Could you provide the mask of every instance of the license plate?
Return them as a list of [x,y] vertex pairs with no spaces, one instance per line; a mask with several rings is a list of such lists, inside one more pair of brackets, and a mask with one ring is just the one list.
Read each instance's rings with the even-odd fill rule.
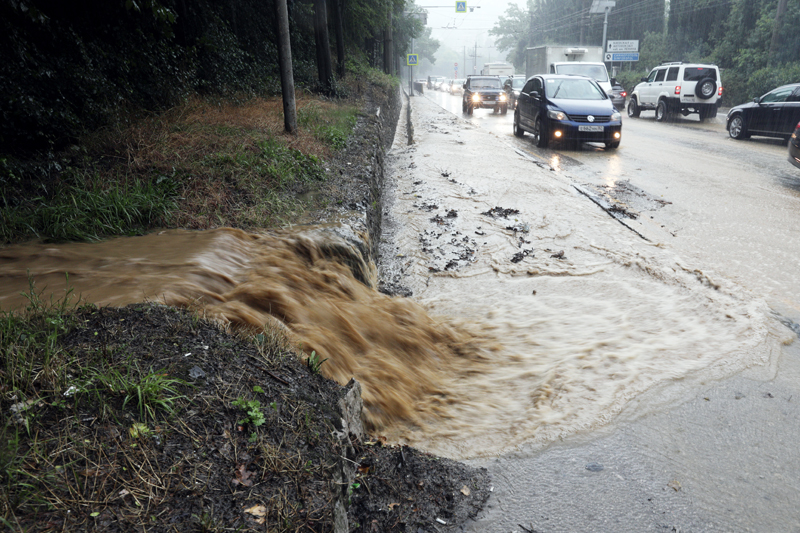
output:
[[580,125],[578,128],[579,131],[586,132],[601,132],[605,131],[603,126],[590,125]]

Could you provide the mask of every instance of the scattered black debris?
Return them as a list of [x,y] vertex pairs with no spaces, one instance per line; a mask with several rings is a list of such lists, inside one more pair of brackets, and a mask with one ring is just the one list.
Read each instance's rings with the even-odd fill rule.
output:
[[441,174],[442,177],[447,178],[451,175],[450,172],[446,171],[443,171]]
[[449,210],[446,215],[447,218],[457,218],[458,215],[456,210]]
[[423,203],[421,204],[414,204],[414,208],[415,207],[421,210],[430,212],[439,208],[438,204],[433,204]]
[[492,218],[507,218],[511,215],[519,214],[519,210],[515,209],[507,209],[499,207],[495,207],[490,210],[481,214],[488,216]]
[[766,398],[774,398],[773,394],[772,394],[769,392],[765,393],[764,393],[763,397]]
[[585,466],[586,470],[588,470],[594,472],[599,472],[603,470],[604,466],[601,464],[594,462],[590,462]]
[[512,231],[515,233],[528,233],[530,230],[530,225],[527,223],[519,223],[514,225],[505,227],[506,230]]
[[485,235],[485,232],[479,229],[475,231],[475,234],[481,236]]
[[413,296],[413,291],[406,286],[395,283],[390,283],[380,282],[378,286],[378,291],[389,296],[399,296],[407,298]]
[[551,258],[561,259],[559,260],[565,259],[565,253],[562,249],[561,251],[551,255]]
[[526,257],[531,256],[529,257],[534,257],[534,250],[530,249],[528,250],[522,250],[514,255],[511,260],[512,263],[517,263],[521,261]]
[[423,181],[422,180],[418,180],[413,182],[414,185],[419,185],[423,183]]

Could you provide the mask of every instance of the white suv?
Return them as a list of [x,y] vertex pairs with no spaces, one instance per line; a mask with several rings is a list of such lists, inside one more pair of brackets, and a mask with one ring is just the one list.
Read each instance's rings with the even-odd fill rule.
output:
[[647,78],[642,78],[642,82],[637,85],[631,94],[627,110],[630,117],[638,117],[642,110],[655,110],[657,121],[672,120],[679,112],[685,116],[698,112],[700,121],[717,116],[718,103],[723,91],[719,70],[716,65],[702,64],[687,64],[679,63],[665,63],[653,69]]

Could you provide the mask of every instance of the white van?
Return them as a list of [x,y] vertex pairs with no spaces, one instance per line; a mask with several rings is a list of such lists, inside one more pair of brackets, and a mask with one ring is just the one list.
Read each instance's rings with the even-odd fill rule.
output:
[[595,79],[603,90],[610,96],[612,91],[612,87],[608,73],[605,64],[601,62],[584,62],[571,61],[567,62],[559,62],[551,63],[550,68],[550,74],[583,75]]

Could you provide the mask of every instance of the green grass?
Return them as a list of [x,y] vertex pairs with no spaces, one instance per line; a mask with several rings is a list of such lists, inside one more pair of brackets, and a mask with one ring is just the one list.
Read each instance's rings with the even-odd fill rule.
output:
[[140,233],[161,219],[165,219],[176,207],[176,187],[173,179],[163,176],[151,181],[135,180],[126,186],[114,183],[105,188],[96,184],[101,180],[81,176],[58,187],[52,194],[36,197],[15,206],[0,206],[0,238],[6,242],[19,241],[21,236],[35,237],[55,242],[74,241],[93,241],[109,235],[130,235]]
[[357,120],[357,108],[350,106],[345,106],[323,110],[315,101],[298,110],[298,126],[311,130],[316,138],[336,150],[342,150],[346,145],[346,141],[352,132]]
[[139,419],[156,421],[160,412],[169,415],[174,414],[176,402],[185,397],[178,392],[178,388],[188,385],[185,381],[170,377],[165,370],[142,372],[136,364],[123,367],[113,367],[101,370],[97,369],[90,371],[90,376],[86,384],[78,388],[77,394],[90,393],[97,405],[102,405],[105,412],[113,412],[113,406],[108,402],[120,402],[123,412],[129,405],[135,408],[139,415]]

